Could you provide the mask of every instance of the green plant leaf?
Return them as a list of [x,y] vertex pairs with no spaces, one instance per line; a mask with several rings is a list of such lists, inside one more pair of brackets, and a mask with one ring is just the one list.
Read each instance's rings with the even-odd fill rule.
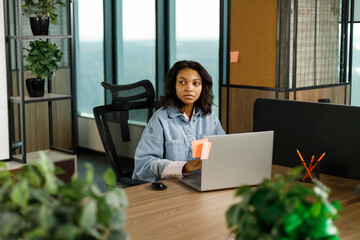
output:
[[19,228],[21,221],[21,216],[17,213],[9,211],[5,211],[3,210],[1,211],[0,212],[0,221],[1,225],[0,230],[0,239],[2,239],[1,236],[4,236],[15,235],[15,236],[21,232],[21,228]]
[[42,178],[34,171],[27,171],[24,175],[28,180],[30,185],[36,187],[40,187],[42,184]]
[[55,166],[55,171],[53,172],[57,175],[65,174],[66,173],[62,168]]
[[342,208],[338,202],[329,203],[328,198],[330,190],[319,181],[315,181],[313,190],[297,180],[299,179],[300,168],[296,168],[291,175],[276,175],[274,180],[265,179],[262,183],[255,187],[251,188],[244,186],[240,186],[237,190],[235,196],[241,196],[240,202],[231,206],[226,213],[227,224],[230,231],[234,233],[237,239],[287,239],[291,240],[300,239],[337,239],[338,231],[333,223],[333,219],[337,217],[337,210]]
[[331,203],[333,207],[337,209],[338,211],[342,211],[343,209],[339,201],[334,201]]
[[92,196],[99,197],[100,197],[102,193],[101,192],[98,186],[94,184],[91,184],[89,188],[92,195]]
[[72,180],[68,185],[62,186],[59,190],[59,194],[70,201],[70,200],[75,201],[79,201],[84,198],[83,191],[82,189],[85,187],[85,181],[82,179],[72,179]]
[[5,200],[7,199],[4,199],[8,193],[9,191],[10,185],[11,187],[13,183],[11,182],[13,181],[8,181],[4,182],[0,188],[0,203],[4,201]]
[[57,9],[57,4],[61,7],[65,7],[66,5],[63,1],[59,0],[45,0],[47,1],[41,0],[23,0],[22,8],[23,12],[23,15],[29,17],[35,17],[33,16],[41,17],[46,16],[50,17],[51,21],[52,24],[56,25],[57,23],[57,14],[54,13]]
[[97,205],[95,200],[94,199],[90,199],[85,205],[81,213],[80,222],[80,226],[88,231],[89,230],[91,229],[96,222],[97,217]]
[[100,223],[106,226],[109,226],[110,222],[111,222],[111,218],[112,210],[107,203],[104,198],[102,198],[98,200],[98,219],[99,223]]
[[79,232],[77,226],[73,224],[65,224],[57,228],[55,233],[54,240],[62,240],[66,239],[67,240],[71,240],[76,239],[77,236]]
[[310,208],[311,216],[316,218],[317,217],[321,214],[322,214],[322,207],[323,207],[321,202],[316,202],[310,206]]
[[23,54],[27,64],[23,65],[25,70],[29,70],[35,75],[39,78],[43,78],[44,79],[54,74],[55,70],[57,70],[62,57],[63,56],[63,52],[59,50],[56,44],[52,44],[42,40],[37,40],[29,42],[29,47],[23,47],[27,54]]
[[[125,191],[120,188],[116,188],[108,193],[102,195],[96,185],[92,183],[92,178],[93,170],[90,169],[86,179],[80,179],[74,176],[70,182],[65,183],[57,179],[55,173],[55,168],[52,162],[44,156],[40,156],[43,158],[36,163],[30,163],[21,168],[15,175],[1,175],[0,200],[0,239],[103,239],[107,236],[115,236],[113,237],[126,236],[124,228],[126,220],[126,213],[123,209],[128,205],[128,201]],[[7,172],[4,169],[0,173]]]
[[31,192],[31,197],[32,199],[37,201],[40,204],[42,204],[49,207],[54,208],[55,205],[59,204],[58,201],[58,199],[54,198],[50,193],[41,189],[33,189]]
[[30,194],[30,189],[28,188],[29,186],[27,179],[24,179],[24,180],[15,184],[12,190],[10,195],[12,202],[21,207],[26,207]]
[[112,169],[108,168],[105,173],[104,176],[105,183],[110,187],[112,188],[113,187],[116,185],[116,175]]
[[284,222],[286,223],[285,228],[284,228],[287,233],[291,233],[292,232],[302,224],[302,218],[295,212],[293,212],[285,217]]
[[251,190],[250,186],[244,185],[246,186],[241,186],[236,189],[235,196],[240,196],[247,193],[248,191],[252,191]]
[[129,239],[129,237],[127,233],[123,230],[121,231],[112,231],[108,237],[107,240],[125,240]]
[[237,212],[238,205],[233,205],[226,211],[226,215],[227,223],[228,228],[232,228],[236,223],[236,216],[238,215]]
[[1,161],[0,162],[0,168],[8,169],[7,168],[7,167],[5,163]]
[[6,170],[0,170],[0,183],[3,183],[11,181],[11,179],[10,179],[12,175],[12,173],[10,171]]
[[42,204],[39,208],[39,222],[41,226],[45,229],[50,229],[55,223],[55,221],[53,215],[54,214],[53,209],[48,206],[44,204]]
[[33,229],[32,229],[28,232],[25,234],[25,239],[37,239],[46,238],[44,239],[48,238],[48,233],[46,228],[42,227],[37,227]]
[[[102,237],[101,233],[98,229],[94,228],[92,228],[88,230],[87,233],[87,234],[91,236],[90,238],[91,240],[91,237],[95,239],[102,239]],[[86,237],[86,239],[89,239],[89,237]]]
[[85,168],[86,168],[86,172],[85,179],[86,183],[91,184],[93,181],[94,169],[92,165],[87,163],[88,164],[84,164]]
[[122,230],[126,222],[127,216],[125,211],[113,211],[111,215],[111,220],[109,226],[111,230]]
[[128,205],[128,199],[126,194],[124,190],[120,188],[115,188],[114,190],[105,194],[105,198],[108,205],[112,208],[117,209],[122,208],[126,208]]

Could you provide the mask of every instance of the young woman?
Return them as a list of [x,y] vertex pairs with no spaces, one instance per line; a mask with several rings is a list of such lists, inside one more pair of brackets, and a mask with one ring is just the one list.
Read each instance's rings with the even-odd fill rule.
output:
[[197,170],[201,168],[201,160],[192,160],[192,141],[200,139],[205,136],[225,134],[225,133],[219,121],[211,108],[213,104],[212,79],[208,73],[199,63],[192,61],[179,61],[173,65],[167,74],[165,80],[165,96],[161,99],[160,104],[161,108],[152,116],[143,132],[142,136],[135,153],[135,166],[133,178],[151,182],[160,179],[172,177],[180,177],[189,172]]

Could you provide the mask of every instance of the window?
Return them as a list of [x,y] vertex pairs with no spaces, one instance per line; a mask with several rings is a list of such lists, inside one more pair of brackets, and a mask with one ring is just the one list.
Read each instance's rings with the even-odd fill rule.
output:
[[[213,83],[214,102],[217,107],[219,103],[218,95],[219,89],[219,11],[219,0],[177,0],[175,7],[175,24],[174,29],[176,29],[175,36],[175,44],[170,44],[170,46],[176,46],[170,52],[171,65],[180,60],[193,60],[202,64],[212,77]],[[213,109],[218,116],[218,109],[213,107]]]
[[[219,16],[220,0],[180,0],[176,1],[134,0],[109,1],[95,0],[77,0],[76,15],[76,51],[78,111],[79,116],[92,117],[92,108],[105,103],[105,98],[109,100],[100,84],[103,81],[119,84],[126,84],[145,79],[150,80],[159,94],[163,93],[163,82],[164,76],[158,76],[160,71],[166,73],[168,70],[166,64],[171,66],[178,60],[192,60],[197,61],[205,67],[213,78],[214,103],[218,106],[219,84]],[[146,111],[130,112],[130,122],[142,125],[146,124]],[[159,32],[156,25],[159,18],[169,22],[169,32]],[[157,54],[159,48],[163,48],[161,52],[167,52],[165,64],[157,64]],[[164,36],[165,44],[157,44],[157,34]],[[155,9],[160,3],[167,7]],[[218,115],[218,110],[215,106],[214,110]],[[113,17],[108,18],[108,13]]]
[[77,87],[77,103],[78,115],[84,117],[93,117],[92,109],[96,106],[104,104],[104,90],[100,83],[104,80],[103,30],[103,0],[77,0],[75,3],[75,29],[76,33],[75,38],[76,73]]
[[[122,5],[117,5],[116,10],[116,42],[114,45],[116,49],[116,71],[117,75],[116,84],[127,84],[146,79],[150,80],[155,88],[156,76],[155,77],[156,61],[156,57],[155,53],[156,47],[155,0],[122,0]],[[135,110],[129,112],[130,123],[141,125],[145,125],[147,118],[147,110],[143,109]]]
[[117,60],[117,71],[118,75],[117,82],[119,84],[126,84],[135,82],[140,80],[147,79],[151,81],[155,85],[155,62],[156,58],[155,53],[155,0],[123,0],[122,10],[121,14],[116,14],[122,18],[117,20]]

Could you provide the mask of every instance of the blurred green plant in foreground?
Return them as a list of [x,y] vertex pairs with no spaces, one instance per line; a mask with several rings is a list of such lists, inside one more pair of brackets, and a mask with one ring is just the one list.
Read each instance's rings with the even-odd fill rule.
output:
[[328,197],[330,190],[319,181],[315,179],[314,185],[313,189],[298,181],[302,167],[294,169],[290,175],[277,175],[274,180],[265,179],[261,184],[255,187],[242,186],[237,189],[235,195],[241,197],[241,201],[231,206],[226,212],[226,216],[228,227],[235,235],[237,240],[243,239],[246,240],[284,240],[305,239],[312,240],[329,239],[327,240],[339,239],[338,234],[338,230],[333,223],[333,219],[338,218],[338,210],[342,210],[339,201],[328,202]]
[[[5,164],[0,161],[0,239],[8,240],[15,239],[59,239],[63,240],[80,239],[114,239],[118,240],[127,239],[129,235],[123,230],[126,220],[126,213],[124,209],[129,204],[126,194],[122,188],[115,188],[103,195],[93,181],[93,175],[94,171],[91,165],[87,165],[86,177],[82,179],[73,176],[70,182],[65,183],[55,176],[62,172],[42,153],[38,162],[25,165],[15,174],[5,169]],[[114,187],[116,182],[116,175],[109,168],[103,176],[108,186]]]

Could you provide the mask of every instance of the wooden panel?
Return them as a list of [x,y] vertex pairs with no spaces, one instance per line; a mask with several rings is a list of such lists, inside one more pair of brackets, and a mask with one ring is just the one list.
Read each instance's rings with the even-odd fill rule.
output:
[[285,99],[285,93],[283,92],[279,92],[278,95],[278,99]]
[[275,98],[275,91],[271,91],[251,89],[235,88],[231,88],[229,94],[230,97],[229,102],[229,133],[251,132],[253,128],[253,108],[255,100],[260,97],[267,98]]
[[[346,86],[340,85],[342,86],[337,86],[324,88],[312,89],[308,90],[296,91],[296,100],[300,101],[317,102],[318,102],[318,99],[326,98],[330,99],[330,102],[336,104],[345,104],[345,90]],[[289,96],[289,100],[294,100],[294,92],[291,92]],[[347,98],[348,96],[350,94],[347,94]]]
[[237,0],[231,2],[231,24],[230,51],[239,51],[239,62],[230,64],[230,83],[236,85],[244,85],[270,87],[275,87],[276,79],[276,62],[277,6],[277,0]]
[[68,149],[72,149],[72,136],[71,113],[71,103],[70,99],[65,101],[57,101],[53,102],[53,136],[54,146],[63,148]]
[[221,124],[224,130],[226,131],[226,126],[227,126],[226,122],[227,110],[227,100],[226,102],[227,96],[227,89],[226,87],[222,87],[221,90],[221,109],[220,118]]
[[26,134],[26,152],[31,152],[35,151],[49,148],[49,127],[47,102],[41,102],[39,103],[33,103],[25,105],[25,112],[26,120],[25,118]]
[[71,77],[70,75],[71,73],[69,68],[62,68],[58,70],[57,70],[55,75],[51,83],[52,85],[52,92],[60,94],[69,95],[71,95],[71,83],[70,79]]

